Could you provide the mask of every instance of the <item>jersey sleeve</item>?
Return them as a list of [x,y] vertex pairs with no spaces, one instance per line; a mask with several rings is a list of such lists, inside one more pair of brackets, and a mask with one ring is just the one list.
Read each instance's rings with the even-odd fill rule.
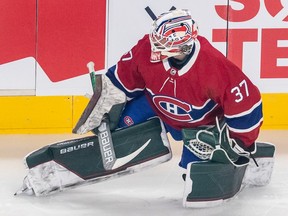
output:
[[114,85],[124,92],[129,99],[136,97],[141,94],[142,94],[145,88],[145,83],[141,74],[138,69],[141,65],[141,61],[142,62],[148,61],[146,60],[142,59],[146,57],[140,54],[150,48],[147,45],[147,36],[144,36],[131,50],[123,55],[118,62],[118,63],[110,68],[109,69],[106,75],[108,76]]
[[258,136],[263,119],[261,94],[258,89],[244,73],[235,65],[224,57],[222,57],[215,69],[214,80],[216,81],[211,84],[212,88],[210,90],[214,98],[221,106],[224,111],[224,116],[230,131],[230,137],[240,139],[244,144],[247,147],[254,143]]
[[242,140],[247,147],[254,143],[258,136],[263,121],[262,104],[260,93],[258,89],[247,77],[243,76],[243,77],[239,76],[239,80],[233,85],[227,86],[226,92],[223,100],[225,109],[224,110],[224,116],[229,128],[231,136],[235,138]]

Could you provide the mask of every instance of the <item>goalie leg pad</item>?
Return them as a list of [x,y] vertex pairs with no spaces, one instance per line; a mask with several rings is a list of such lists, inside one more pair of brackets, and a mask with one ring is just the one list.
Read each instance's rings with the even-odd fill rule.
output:
[[[105,169],[104,163],[110,163],[113,159],[109,147],[105,142],[99,143],[97,136],[93,136],[77,139],[65,141],[53,144],[40,149],[29,154],[25,159],[28,170],[28,174],[25,178],[23,187],[17,194],[25,191],[34,193],[36,196],[47,195],[51,193],[64,190],[82,185],[94,183],[108,179],[118,177],[126,174],[130,174],[145,168],[151,167],[170,160],[172,156],[168,139],[162,123],[157,117],[141,124],[132,126],[127,128],[112,132],[112,137],[116,159],[113,163],[114,165],[112,169]],[[102,155],[99,147],[103,148]]]
[[246,172],[242,183],[244,187],[263,186],[264,186],[270,183],[272,175],[274,165],[274,161],[275,147],[274,145],[270,143],[260,142],[256,142],[256,153],[254,154],[253,155],[258,165],[257,167],[253,160],[250,160],[250,162],[246,170]]
[[[252,159],[248,164],[246,162],[236,166],[230,159],[223,149],[217,149],[212,152],[212,160],[208,161],[194,162],[188,164],[186,176],[183,200],[183,207],[189,207],[200,208],[217,206],[231,199],[245,187],[252,186],[262,186],[266,185],[270,182],[273,169],[274,161],[275,146],[270,143],[257,142],[256,145],[257,152],[253,155],[258,164],[258,168]],[[222,162],[218,160],[213,160],[214,157],[221,158]]]
[[186,207],[199,208],[212,207],[220,205],[224,202],[229,200],[233,198],[240,190],[242,181],[247,165],[245,166],[236,167],[232,164],[209,161],[203,161],[201,162],[192,162],[188,164],[183,197],[183,206]]

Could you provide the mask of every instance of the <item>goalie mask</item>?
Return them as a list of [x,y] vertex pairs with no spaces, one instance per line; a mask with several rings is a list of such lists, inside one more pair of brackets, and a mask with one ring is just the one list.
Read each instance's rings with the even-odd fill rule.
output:
[[181,9],[183,10],[175,10],[167,12],[162,14],[153,22],[151,31],[149,36],[150,40],[151,48],[151,55],[150,62],[158,62],[167,58],[179,55],[184,54],[188,55],[191,51],[194,45],[194,41],[198,34],[198,28],[194,20],[192,20],[190,12],[187,10]]

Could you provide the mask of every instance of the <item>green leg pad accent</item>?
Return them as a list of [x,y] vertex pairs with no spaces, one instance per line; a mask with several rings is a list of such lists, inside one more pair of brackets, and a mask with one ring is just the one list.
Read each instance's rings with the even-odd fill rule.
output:
[[257,150],[255,154],[254,155],[255,158],[272,157],[274,157],[275,150],[275,146],[273,144],[264,142],[256,142]]

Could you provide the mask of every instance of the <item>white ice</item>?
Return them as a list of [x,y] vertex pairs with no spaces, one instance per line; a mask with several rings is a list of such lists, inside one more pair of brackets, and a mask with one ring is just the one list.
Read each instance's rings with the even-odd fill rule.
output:
[[181,143],[177,142],[171,142],[174,155],[172,160],[149,170],[112,180],[87,186],[82,187],[45,197],[36,197],[24,195],[14,196],[13,194],[20,188],[23,178],[27,173],[23,164],[23,157],[30,152],[43,146],[64,140],[76,138],[75,135],[68,134],[48,135],[0,135],[0,168],[1,172],[0,177],[0,216],[94,216],[99,215],[104,216],[109,215],[142,216],[140,215],[159,216],[183,216],[191,215],[200,216],[287,216],[288,208],[288,148],[286,143],[288,138],[288,131],[282,130],[262,130],[258,140],[270,142],[276,145],[276,154],[274,170],[271,183],[264,187],[245,189],[234,199],[221,206],[205,209],[186,209],[182,207],[182,196],[184,184],[181,177],[182,171],[178,166],[179,157],[181,150]]

